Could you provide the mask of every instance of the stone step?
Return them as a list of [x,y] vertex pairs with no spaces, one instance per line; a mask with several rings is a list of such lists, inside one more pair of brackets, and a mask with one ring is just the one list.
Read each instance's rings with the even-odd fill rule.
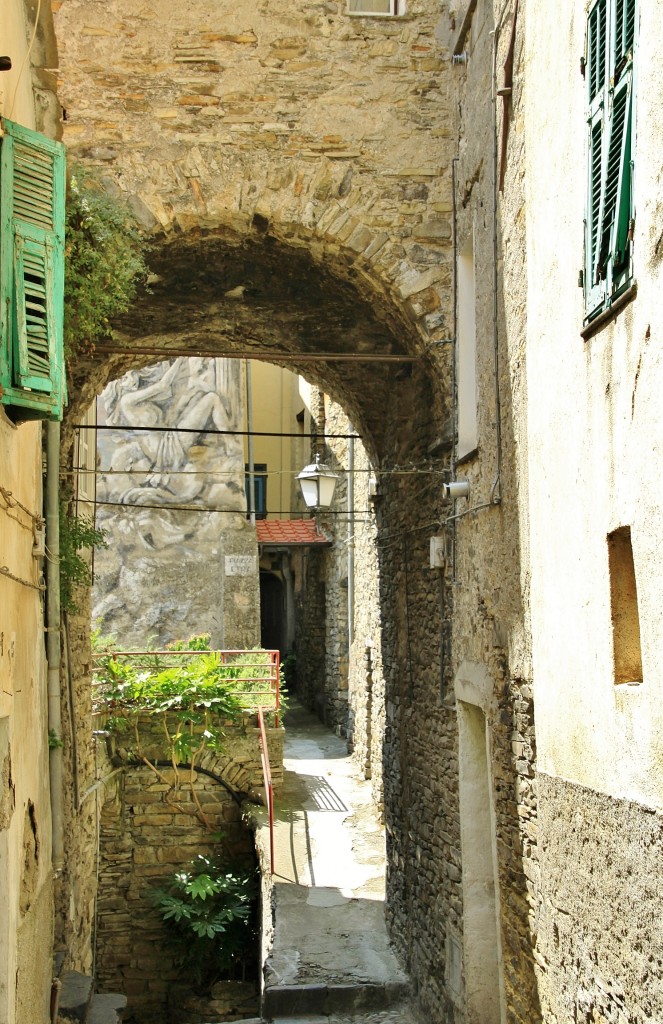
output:
[[316,1015],[344,1014],[350,1016],[387,1009],[407,998],[409,991],[407,983],[399,981],[381,983],[274,985],[266,988],[263,993],[262,1014],[268,1020]]
[[119,1024],[122,1020],[122,1015],[127,1003],[127,997],[121,994],[113,993],[106,994],[95,994],[92,999],[86,1020],[86,1024]]
[[61,987],[59,997],[59,1009],[58,1020],[64,1021],[85,1022],[87,1012],[93,993],[93,979],[76,971],[68,971],[61,976]]

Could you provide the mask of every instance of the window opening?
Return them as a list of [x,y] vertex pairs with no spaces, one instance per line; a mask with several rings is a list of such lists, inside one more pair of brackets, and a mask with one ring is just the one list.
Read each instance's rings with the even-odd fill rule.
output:
[[[267,464],[254,463],[253,469],[254,479],[254,509],[256,519],[267,519],[267,500],[266,496],[267,486]],[[245,487],[247,503],[247,509],[250,509],[250,468],[249,464],[245,464]],[[246,517],[249,518],[250,514],[249,512]]]
[[405,0],[348,0],[348,5],[347,9],[349,14],[369,16],[395,16],[403,13]]
[[630,527],[624,526],[608,534],[608,546],[614,662],[614,680],[615,684],[641,682],[643,678],[637,588]]

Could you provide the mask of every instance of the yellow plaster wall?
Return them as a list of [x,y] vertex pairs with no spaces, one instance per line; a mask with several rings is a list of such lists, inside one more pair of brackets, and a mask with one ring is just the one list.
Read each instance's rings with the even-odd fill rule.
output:
[[[15,499],[38,516],[42,513],[41,423],[13,425],[0,406],[0,538],[0,564],[24,583],[0,574],[0,764],[2,768],[0,804],[0,1021],[10,1024],[45,1024],[49,1015],[53,907],[51,869],[51,837],[47,729],[46,676],[42,593],[27,584],[38,584],[43,566],[33,558],[32,521],[29,514],[13,503]],[[36,125],[28,47],[29,33],[25,20],[23,0],[4,0],[0,7],[0,51],[12,58],[12,71],[0,73],[0,114],[33,129]]]

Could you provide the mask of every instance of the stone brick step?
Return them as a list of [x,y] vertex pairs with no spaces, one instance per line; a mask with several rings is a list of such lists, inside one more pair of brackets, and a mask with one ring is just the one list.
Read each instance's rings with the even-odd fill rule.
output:
[[89,1008],[85,1024],[121,1024],[123,1012],[127,1004],[127,997],[123,995],[114,993],[95,994]]
[[366,1013],[362,1012],[357,1014],[334,1013],[327,1015],[313,1014],[280,1016],[270,1020],[264,1017],[245,1020],[241,1024],[422,1024],[422,1018],[418,1016],[410,1004],[406,1002],[390,1008]]
[[299,1018],[303,1016],[341,1014],[351,1016],[386,1010],[407,998],[409,992],[407,983],[399,981],[381,983],[370,983],[275,985],[264,989],[262,1008],[263,1016],[270,1020],[286,1020],[290,1017]]
[[[94,983],[92,978],[79,972],[69,971],[61,975],[61,987],[59,996],[58,1023],[65,1024],[72,1022],[81,1022],[81,1024],[120,1024],[127,1001],[126,996],[117,993],[93,994]],[[55,968],[61,968],[61,962]]]
[[61,977],[61,987],[59,997],[59,1006],[58,1021],[85,1022],[88,1009],[93,993],[93,979],[76,971],[67,971]]

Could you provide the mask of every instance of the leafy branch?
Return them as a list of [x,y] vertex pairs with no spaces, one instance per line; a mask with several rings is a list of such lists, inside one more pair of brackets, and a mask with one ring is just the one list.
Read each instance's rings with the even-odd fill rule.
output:
[[74,595],[76,586],[90,585],[93,580],[90,565],[79,552],[94,547],[107,547],[106,531],[95,528],[93,516],[87,515],[76,516],[68,512],[66,502],[61,502],[60,507],[60,557],[59,561],[61,602],[63,610],[74,612],[78,610]]
[[[135,741],[134,755],[166,783],[166,778],[158,769],[155,758],[145,753],[145,744],[139,723],[143,716],[161,718],[160,728],[175,777],[173,789],[177,789],[180,781],[178,767],[184,764],[189,765],[189,784],[199,819],[210,829],[195,789],[196,768],[207,749],[218,752],[223,749],[224,725],[237,720],[255,707],[256,681],[265,690],[260,692],[260,703],[275,702],[269,684],[271,669],[269,652],[248,652],[230,664],[223,662],[219,653],[209,650],[209,636],[199,636],[185,642],[179,641],[170,648],[179,652],[191,652],[191,658],[178,654],[175,664],[168,664],[168,653],[125,656],[114,650],[99,659],[96,670],[98,684],[95,702],[110,713],[109,727],[118,732],[132,727]],[[172,804],[169,791],[166,801]]]
[[222,976],[234,976],[240,971],[244,973],[247,962],[254,958],[253,950],[257,936],[256,907],[257,886],[254,872],[230,870],[215,858],[198,855],[185,870],[176,871],[165,888],[153,890],[150,899],[169,928],[169,942],[175,953],[177,962],[198,985],[208,989]]
[[64,341],[66,354],[92,351],[96,343],[111,335],[111,318],[128,310],[135,296],[138,283],[146,277],[145,251],[146,246],[126,205],[108,191],[103,182],[90,170],[77,165],[69,177],[66,212],[65,237],[65,294]]

